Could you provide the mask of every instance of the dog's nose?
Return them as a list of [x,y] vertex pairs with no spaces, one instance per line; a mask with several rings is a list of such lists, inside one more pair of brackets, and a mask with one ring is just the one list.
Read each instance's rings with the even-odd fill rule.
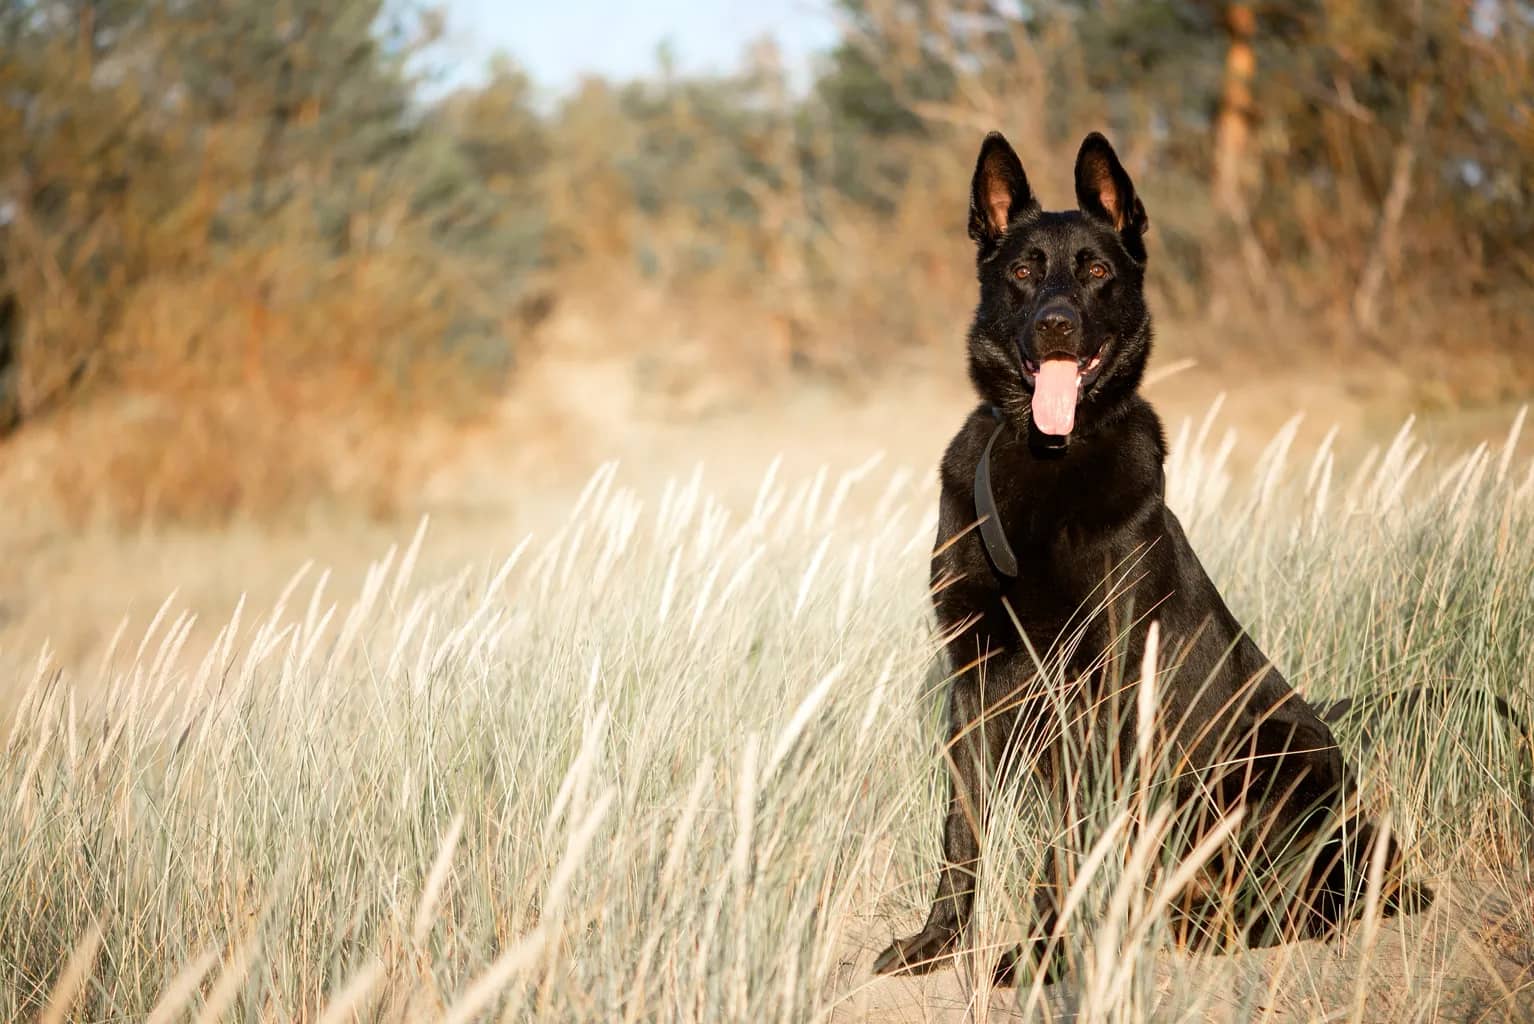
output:
[[1065,340],[1077,332],[1080,326],[1080,320],[1075,311],[1068,306],[1062,304],[1050,306],[1040,310],[1034,321],[1035,332],[1041,339],[1058,340]]

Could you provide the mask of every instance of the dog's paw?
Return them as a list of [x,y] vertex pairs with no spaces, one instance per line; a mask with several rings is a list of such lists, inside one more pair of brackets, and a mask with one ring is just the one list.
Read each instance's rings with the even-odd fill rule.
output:
[[1392,916],[1396,914],[1418,914],[1430,908],[1436,897],[1435,891],[1424,883],[1404,882],[1395,890],[1384,898],[1384,916]]
[[931,972],[953,955],[957,946],[958,934],[955,930],[934,926],[929,926],[915,935],[894,941],[874,962],[873,971],[879,974],[917,974]]
[[1042,972],[1044,984],[1054,984],[1063,978],[1063,966],[1057,951],[1052,951],[1047,941],[1035,941],[1030,949],[1023,945],[1014,946],[1000,957],[993,971],[992,982],[995,987],[1016,987],[1019,971],[1030,968]]
[[992,981],[994,986],[1010,988],[1016,986],[1018,966],[1023,957],[1023,947],[1016,946],[1003,954],[994,968]]

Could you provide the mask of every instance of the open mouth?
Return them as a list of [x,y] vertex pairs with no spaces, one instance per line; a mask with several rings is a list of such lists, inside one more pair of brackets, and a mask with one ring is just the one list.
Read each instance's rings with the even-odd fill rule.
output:
[[1039,431],[1047,435],[1066,437],[1074,427],[1075,411],[1081,396],[1100,374],[1107,349],[1106,344],[1092,356],[1080,359],[1069,356],[1051,356],[1037,362],[1025,357],[1023,361],[1023,376],[1033,387],[1032,418]]
[[[1100,371],[1107,346],[1085,361],[1077,360],[1067,360],[1062,357],[1059,361],[1073,361],[1077,363],[1078,370],[1083,388],[1095,380]],[[1040,368],[1039,362],[1024,357],[1023,362],[1023,377],[1030,384],[1034,383]]]

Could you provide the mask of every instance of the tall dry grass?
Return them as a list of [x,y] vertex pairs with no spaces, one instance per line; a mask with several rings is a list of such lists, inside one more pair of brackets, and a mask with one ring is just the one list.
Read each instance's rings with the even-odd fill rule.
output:
[[[11,676],[25,692],[1,757],[0,1013],[10,1019],[583,1020],[1039,1019],[1066,1004],[1086,1020],[1361,1020],[1516,1019],[1530,1007],[1531,851],[1516,799],[1530,766],[1499,720],[1475,699],[1396,709],[1345,736],[1376,809],[1410,851],[1410,871],[1441,891],[1433,911],[1382,924],[1372,912],[1333,948],[1309,943],[1224,958],[1168,950],[1163,902],[1199,858],[1167,859],[1168,811],[1137,788],[1099,793],[1088,809],[1101,824],[1085,842],[1030,800],[1008,803],[991,832],[975,928],[957,971],[914,982],[870,978],[871,955],[924,911],[938,859],[942,666],[927,615],[925,563],[934,525],[932,481],[871,463],[843,476],[781,482],[770,469],[751,508],[730,510],[710,497],[700,472],[645,506],[609,465],[593,478],[556,535],[525,541],[437,586],[414,583],[419,539],[379,560],[358,594],[331,594],[324,574],[300,574],[272,610],[241,609],[195,668],[177,657],[191,624],[169,601],[148,626],[126,627],[94,676],[60,679],[43,656]],[[1229,602],[1302,691],[1316,698],[1446,684],[1504,696],[1527,714],[1534,624],[1534,465],[1506,445],[1437,458],[1404,430],[1357,466],[1338,467],[1329,443],[1302,455],[1284,430],[1251,475],[1228,468],[1229,445],[1213,418],[1178,433],[1168,492]],[[1063,944],[1073,972],[1066,986],[990,989],[991,960],[1026,927],[1030,888],[1063,848],[1074,872]],[[1136,698],[1154,706],[1155,671]]]

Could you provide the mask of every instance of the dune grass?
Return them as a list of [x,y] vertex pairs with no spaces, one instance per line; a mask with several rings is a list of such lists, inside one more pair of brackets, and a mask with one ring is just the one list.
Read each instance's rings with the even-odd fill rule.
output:
[[[1027,926],[1028,888],[1070,831],[1028,799],[1008,802],[991,834],[970,956],[927,980],[874,979],[867,970],[879,947],[920,923],[937,869],[943,679],[924,592],[936,503],[930,479],[869,464],[846,475],[781,484],[769,470],[752,508],[723,508],[696,475],[643,504],[609,466],[592,479],[558,536],[524,541],[442,583],[414,583],[419,540],[377,563],[360,594],[330,595],[323,574],[300,575],[274,610],[239,612],[198,666],[179,655],[191,624],[170,603],[145,631],[122,636],[93,678],[60,678],[43,658],[8,684],[25,689],[0,765],[0,1015],[7,1019],[718,1021],[1039,1019],[1066,1004],[1091,1021],[1517,1019],[1529,1010],[1534,953],[1529,834],[1519,800],[1530,768],[1505,724],[1476,699],[1401,708],[1343,736],[1373,802],[1441,898],[1428,913],[1382,922],[1370,913],[1341,941],[1218,957],[1170,950],[1158,906],[1178,868],[1157,840],[1168,820],[1130,793],[1103,796],[1097,840],[1073,855],[1074,902],[1064,940],[1074,972],[1066,986],[992,990],[985,980],[993,955]],[[1326,445],[1301,457],[1284,430],[1252,473],[1231,471],[1212,417],[1175,435],[1168,494],[1233,609],[1302,692],[1316,699],[1446,684],[1502,696],[1528,715],[1534,643],[1534,465],[1516,455],[1517,423],[1504,447],[1434,458],[1404,429],[1393,444],[1344,470]]]

